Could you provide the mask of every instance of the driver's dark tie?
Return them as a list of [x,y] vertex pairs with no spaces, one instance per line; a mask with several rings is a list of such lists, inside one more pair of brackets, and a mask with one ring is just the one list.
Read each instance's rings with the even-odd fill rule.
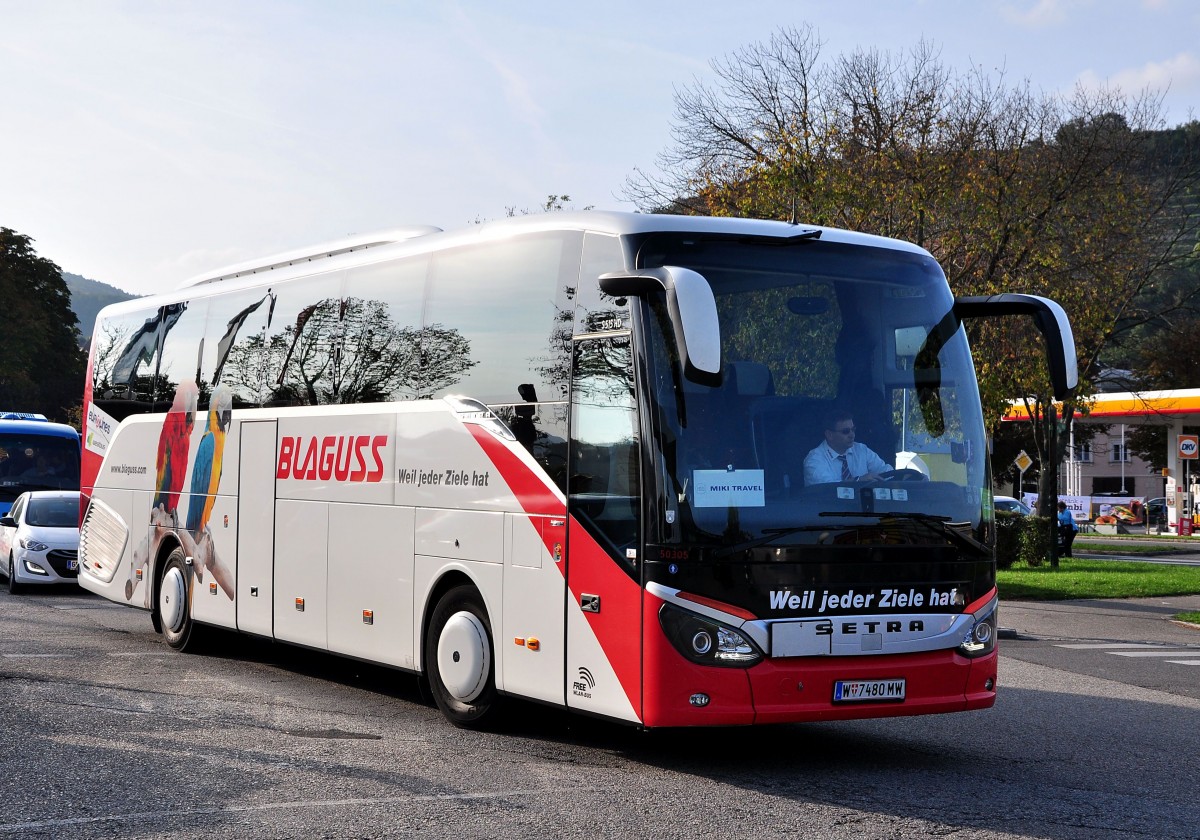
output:
[[841,463],[841,477],[843,481],[852,481],[853,477],[849,468],[846,454],[838,455],[838,459]]

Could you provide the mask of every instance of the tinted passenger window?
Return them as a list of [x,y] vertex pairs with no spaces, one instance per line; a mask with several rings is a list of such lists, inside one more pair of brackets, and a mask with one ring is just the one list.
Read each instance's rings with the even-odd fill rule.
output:
[[415,399],[430,392],[427,371],[434,376],[439,365],[437,342],[421,328],[429,257],[422,255],[417,257],[351,269],[345,290],[346,309],[341,365],[343,381],[339,389],[341,402],[373,402]]
[[[248,390],[258,389],[264,405],[312,405],[338,402],[341,383],[341,351],[343,320],[342,289],[344,273],[295,280],[273,290],[268,302],[272,307],[262,340],[251,330],[239,342],[247,358],[245,362],[246,369],[262,377],[259,382],[241,382],[239,386]],[[229,362],[231,384],[238,381],[232,367],[236,361],[232,353]],[[252,360],[256,356],[265,361],[261,365]],[[254,322],[262,329],[261,316]]]
[[204,341],[208,300],[202,299],[177,304],[179,316],[166,333],[163,343],[155,392],[155,411],[167,411],[178,400],[181,404],[186,401],[194,405],[201,377],[201,351]]
[[93,400],[105,411],[118,420],[133,414],[153,411],[155,406],[155,379],[158,369],[159,353],[166,336],[185,311],[185,304],[174,304],[163,308],[107,318],[100,323],[93,339]]
[[494,406],[524,402],[520,386],[531,388],[536,401],[561,397],[569,362],[557,334],[568,315],[563,312],[567,292],[576,285],[580,235],[558,233],[523,237],[435,254],[424,324],[425,396],[464,394]]
[[279,295],[275,287],[257,287],[213,298],[209,307],[203,349],[201,388],[202,392],[201,409],[207,408],[212,394],[220,385],[224,387],[234,408],[258,406],[269,402],[273,395],[274,383],[272,357],[267,347],[268,328],[280,314],[276,305]]

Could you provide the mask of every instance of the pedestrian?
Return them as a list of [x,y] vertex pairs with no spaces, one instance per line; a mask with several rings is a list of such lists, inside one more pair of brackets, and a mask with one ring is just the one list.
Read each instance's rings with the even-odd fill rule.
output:
[[1057,504],[1058,514],[1058,526],[1062,550],[1062,556],[1072,557],[1072,544],[1078,530],[1078,526],[1072,514],[1067,508],[1066,503],[1060,500]]

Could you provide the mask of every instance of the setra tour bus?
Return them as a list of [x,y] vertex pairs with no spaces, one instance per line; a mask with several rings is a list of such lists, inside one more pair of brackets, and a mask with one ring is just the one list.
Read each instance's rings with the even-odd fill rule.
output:
[[[646,727],[748,724],[906,715],[987,708],[995,699],[997,671],[995,537],[985,433],[963,318],[1028,313],[1045,335],[1054,387],[1061,393],[1075,385],[1075,351],[1067,318],[1052,300],[1021,295],[955,299],[936,260],[916,245],[857,233],[771,221],[589,212],[503,220],[455,233],[415,227],[315,247],[202,276],[169,293],[112,305],[97,317],[86,384],[80,583],[113,601],[145,609],[169,646],[186,650],[212,625],[421,674],[445,717],[460,727],[483,725],[505,697],[518,697]],[[885,465],[869,475],[806,475],[805,459],[832,437],[851,430]]]

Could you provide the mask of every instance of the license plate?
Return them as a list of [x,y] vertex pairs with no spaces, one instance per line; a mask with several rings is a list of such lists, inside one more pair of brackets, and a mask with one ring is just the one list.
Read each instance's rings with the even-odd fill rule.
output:
[[857,680],[835,681],[833,702],[898,702],[904,700],[906,687],[905,678],[884,680]]
[[68,560],[66,564],[66,568],[70,571],[74,571],[78,570],[79,565],[77,560]]

